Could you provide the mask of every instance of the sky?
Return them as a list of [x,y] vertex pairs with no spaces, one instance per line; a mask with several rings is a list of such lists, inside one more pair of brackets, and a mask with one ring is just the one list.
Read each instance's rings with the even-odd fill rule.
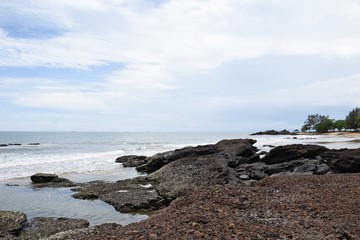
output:
[[360,106],[360,0],[137,0],[1,0],[0,8],[0,131],[196,131],[225,131],[248,132],[272,129],[299,129],[309,114],[320,113],[334,119],[344,119],[350,110]]

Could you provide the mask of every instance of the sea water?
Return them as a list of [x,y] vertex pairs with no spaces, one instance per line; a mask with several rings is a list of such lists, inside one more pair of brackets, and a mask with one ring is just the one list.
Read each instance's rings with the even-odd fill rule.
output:
[[87,219],[93,225],[109,222],[125,224],[145,219],[146,215],[136,215],[122,214],[114,210],[112,206],[98,200],[90,201],[71,198],[72,191],[68,188],[53,189],[49,188],[32,189],[29,176],[39,172],[54,173],[61,177],[65,177],[75,182],[84,182],[96,180],[113,181],[132,178],[141,175],[133,168],[123,168],[122,164],[114,163],[117,157],[134,154],[150,156],[156,153],[184,147],[215,143],[223,139],[252,138],[257,140],[255,146],[262,150],[270,150],[269,144],[274,146],[298,143],[311,143],[324,145],[330,148],[339,148],[344,147],[353,148],[358,147],[359,142],[352,142],[347,138],[320,135],[316,136],[252,136],[242,133],[128,133],[70,132],[0,132],[0,144],[9,145],[0,148],[0,210],[22,211],[30,217],[66,217]]

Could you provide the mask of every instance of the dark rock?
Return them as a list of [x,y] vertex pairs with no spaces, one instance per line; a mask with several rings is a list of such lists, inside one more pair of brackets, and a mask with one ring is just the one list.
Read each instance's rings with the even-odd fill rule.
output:
[[205,156],[201,157],[183,158],[168,164],[159,170],[149,175],[148,177],[155,187],[161,196],[170,201],[191,191],[196,187],[201,186],[208,185],[225,184],[229,182],[231,178],[230,178],[227,160],[218,156],[208,157]]
[[264,155],[268,153],[267,151],[262,151],[258,154],[260,155]]
[[124,156],[117,158],[115,162],[120,163],[122,163],[124,167],[137,167],[147,163],[147,158],[146,156],[128,155],[126,156]]
[[28,145],[36,146],[40,145],[40,143],[29,143]]
[[89,226],[89,222],[85,220],[81,219],[57,218],[52,218],[38,217],[30,220],[25,226],[20,233],[19,238],[22,239],[36,239],[45,238],[54,234],[65,231],[69,230],[85,228]]
[[37,174],[33,175],[30,177],[33,183],[44,183],[57,181],[59,178],[56,174],[42,173],[35,173]]
[[7,144],[0,144],[0,147],[7,147],[9,145]]
[[321,157],[327,162],[329,167],[335,172],[340,173],[355,173],[360,172],[360,148],[356,149],[350,149],[333,150],[320,154]]
[[73,195],[74,198],[85,199],[99,199],[115,207],[116,210],[126,213],[131,212],[142,212],[160,209],[167,206],[167,202],[161,197],[145,177],[139,177],[133,179],[121,180],[113,183],[103,182],[94,182],[85,184],[73,190],[74,191],[79,191]]
[[12,146],[21,146],[23,144],[17,143],[10,143],[7,145]]
[[147,162],[143,165],[139,166],[135,169],[142,172],[151,173],[159,169],[165,165],[169,163],[178,159],[189,157],[195,157],[213,154],[219,152],[219,150],[213,145],[205,145],[203,146],[191,147],[187,147],[173,151],[163,152],[165,153],[159,153],[147,158]]
[[2,211],[0,211],[0,237],[1,239],[6,238],[10,239],[11,235],[18,235],[20,231],[27,219],[27,217],[24,213],[20,212]]
[[56,174],[42,173],[38,173],[34,175],[33,175],[30,177],[34,187],[73,187],[77,185],[75,184],[69,180],[64,178],[59,178]]
[[263,147],[275,148],[275,146],[273,145],[266,144],[268,145],[263,145]]
[[294,145],[279,146],[275,148],[270,150],[271,151],[260,160],[264,162],[267,164],[274,164],[286,162],[303,158],[314,158],[318,155],[324,152],[330,150],[325,147],[317,145],[312,145],[292,144]]
[[251,134],[252,135],[295,135],[297,134],[293,132],[289,132],[289,131],[285,129],[281,131],[271,130],[262,131]]
[[157,210],[166,207],[167,203],[164,198],[160,197],[155,190],[151,189],[146,189],[142,188],[144,189],[123,190],[118,191],[114,192],[114,191],[107,194],[101,196],[101,200],[115,207],[115,209],[121,212],[126,213],[144,212],[153,210]]

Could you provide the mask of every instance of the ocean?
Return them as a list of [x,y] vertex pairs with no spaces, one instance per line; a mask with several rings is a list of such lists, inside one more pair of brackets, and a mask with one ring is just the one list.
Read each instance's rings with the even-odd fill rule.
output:
[[115,162],[117,157],[134,154],[148,156],[158,153],[184,147],[215,143],[223,139],[252,138],[258,141],[255,145],[261,150],[270,151],[269,144],[274,146],[297,143],[312,143],[324,145],[330,148],[339,148],[344,147],[353,148],[358,147],[359,143],[349,141],[349,138],[336,136],[313,135],[295,136],[251,136],[245,133],[153,133],[149,132],[139,133],[120,132],[116,133],[84,132],[0,132],[0,144],[5,146],[0,147],[0,210],[22,211],[30,217],[67,217],[88,219],[92,225],[110,222],[125,224],[146,219],[147,215],[140,215],[122,214],[114,210],[114,208],[100,201],[90,201],[71,198],[72,191],[68,188],[55,189],[47,188],[33,189],[30,183],[30,176],[38,172],[53,173],[76,182],[85,182],[97,180],[112,181],[131,178],[141,175],[134,168],[123,168],[121,164]]

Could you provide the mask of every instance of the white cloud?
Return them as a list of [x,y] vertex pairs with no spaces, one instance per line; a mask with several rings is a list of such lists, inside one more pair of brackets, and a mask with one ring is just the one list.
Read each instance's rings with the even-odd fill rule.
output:
[[94,99],[91,95],[87,97],[87,94],[76,92],[60,92],[56,93],[32,93],[22,96],[18,97],[15,102],[16,103],[25,106],[46,108],[55,109],[80,110],[92,110],[97,109],[102,110],[105,106],[100,102]]
[[[158,6],[144,0],[30,0],[25,2],[9,1],[0,3],[0,9],[20,10],[14,18],[36,19],[38,24],[45,22],[47,26],[54,26],[59,32],[48,38],[15,38],[8,34],[11,29],[0,29],[0,67],[50,67],[76,69],[90,69],[95,66],[101,66],[111,63],[123,63],[125,66],[106,74],[94,84],[79,83],[65,84],[60,80],[24,78],[21,83],[28,88],[6,84],[8,92],[0,92],[0,96],[10,98],[17,104],[34,107],[58,108],[62,109],[109,110],[126,106],[129,112],[134,104],[141,112],[149,103],[160,104],[164,109],[171,108],[171,104],[179,104],[184,112],[211,109],[217,110],[223,107],[271,104],[272,106],[287,107],[294,105],[351,105],[358,104],[358,76],[313,83],[296,89],[274,90],[269,88],[269,94],[252,96],[247,92],[243,92],[238,95],[226,93],[195,98],[184,93],[179,95],[184,98],[175,103],[174,97],[166,97],[167,93],[181,89],[183,81],[187,81],[199,72],[211,72],[223,64],[240,59],[256,58],[267,55],[319,55],[323,57],[337,57],[350,58],[360,56],[360,2],[353,0],[311,0],[298,1],[276,0],[269,1],[263,0],[169,0]],[[338,88],[344,84],[351,87]],[[159,115],[160,110],[153,115]],[[191,100],[198,99],[199,103]]]

